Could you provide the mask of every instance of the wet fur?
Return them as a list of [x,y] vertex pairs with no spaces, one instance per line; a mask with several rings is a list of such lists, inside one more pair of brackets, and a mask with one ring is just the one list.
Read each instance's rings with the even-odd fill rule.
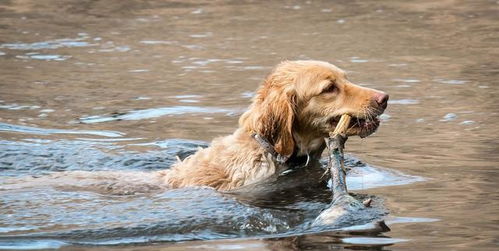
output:
[[272,144],[277,152],[285,156],[300,156],[309,155],[311,159],[309,166],[317,165],[325,144],[323,138],[334,129],[330,122],[332,118],[347,113],[359,118],[365,118],[376,115],[382,112],[373,101],[373,97],[378,91],[352,84],[346,78],[345,72],[333,65],[323,61],[286,61],[279,64],[268,76],[257,92],[250,107],[241,117],[239,121],[239,128],[231,135],[214,139],[210,146],[205,149],[200,149],[193,155],[175,164],[170,169],[159,172],[169,187],[174,188],[193,186],[208,186],[220,190],[231,190],[243,186],[256,183],[277,174],[283,170],[276,170],[275,165],[269,165],[263,157],[264,151],[256,141],[250,135],[254,133],[258,133]]

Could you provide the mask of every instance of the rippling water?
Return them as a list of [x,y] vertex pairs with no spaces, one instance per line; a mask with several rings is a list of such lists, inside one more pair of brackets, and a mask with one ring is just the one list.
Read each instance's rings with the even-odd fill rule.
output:
[[[499,153],[498,134],[499,4],[495,1],[318,1],[205,1],[53,1],[19,0],[0,2],[0,219],[0,248],[56,248],[72,250],[101,249],[135,249],[132,242],[144,250],[233,249],[258,250],[343,249],[396,250],[497,250],[499,237],[498,220],[499,205],[497,192]],[[379,133],[364,140],[350,139],[347,147],[350,157],[349,187],[361,198],[372,197],[375,201],[373,216],[384,217],[392,232],[383,233],[366,231],[370,225],[344,226],[341,230],[311,229],[308,225],[329,202],[328,191],[296,191],[296,195],[253,204],[236,196],[217,193],[207,188],[167,190],[156,180],[154,172],[168,167],[177,156],[184,158],[217,136],[231,133],[237,125],[237,118],[245,110],[257,86],[274,65],[285,59],[316,59],[329,61],[348,71],[352,82],[389,92],[391,99]]]
[[[311,228],[310,224],[328,204],[331,195],[328,190],[295,191],[294,198],[273,198],[264,202],[254,198],[250,205],[247,198],[220,193],[208,188],[167,189],[154,171],[168,167],[176,160],[176,156],[182,158],[191,154],[199,147],[206,147],[207,143],[184,140],[169,140],[149,143],[160,148],[139,153],[125,150],[114,143],[74,140],[40,140],[26,139],[22,141],[0,141],[2,176],[0,183],[2,222],[0,226],[0,248],[34,248],[46,245],[54,248],[70,245],[103,245],[228,238],[299,234],[321,230]],[[348,177],[349,189],[356,190],[391,185],[398,185],[421,181],[419,177],[403,175],[397,172],[369,166],[350,156],[346,164],[352,168]],[[380,198],[374,198],[376,206],[366,212],[367,217],[338,227],[342,228],[369,223],[387,214]],[[361,198],[367,195],[357,195]]]

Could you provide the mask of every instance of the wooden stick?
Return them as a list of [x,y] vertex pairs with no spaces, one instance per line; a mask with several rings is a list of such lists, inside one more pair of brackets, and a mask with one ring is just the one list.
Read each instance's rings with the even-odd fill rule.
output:
[[331,175],[331,189],[333,194],[332,202],[326,210],[322,211],[320,215],[315,220],[312,225],[314,226],[327,225],[340,225],[345,223],[345,220],[351,220],[361,216],[362,210],[371,203],[367,200],[365,205],[350,195],[349,195],[346,182],[346,172],[344,166],[344,156],[343,154],[344,144],[348,138],[346,133],[350,124],[351,116],[344,114],[340,119],[334,131],[330,133],[329,138],[325,138],[329,157],[328,169]]
[[326,144],[329,150],[329,162],[328,169],[332,177],[333,185],[332,190],[335,191],[333,198],[344,194],[348,194],[345,178],[346,174],[346,170],[344,166],[344,155],[343,151],[345,142],[348,138],[347,133],[350,124],[351,116],[347,114],[343,114],[337,124],[334,131],[330,133],[329,138],[326,139]]
[[351,116],[347,114],[343,114],[340,119],[335,129],[330,136],[332,136],[340,134],[345,135],[347,131],[351,120]]

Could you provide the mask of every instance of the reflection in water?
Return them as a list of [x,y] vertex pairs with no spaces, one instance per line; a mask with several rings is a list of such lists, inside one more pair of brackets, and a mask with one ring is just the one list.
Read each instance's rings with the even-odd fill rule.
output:
[[[305,1],[284,4],[278,1],[120,1],[54,0],[40,1],[28,0],[0,2],[0,139],[0,190],[10,181],[25,179],[39,180],[51,177],[77,184],[89,182],[99,188],[121,191],[115,194],[66,185],[34,186],[1,191],[0,235],[4,243],[17,240],[9,235],[33,234],[61,236],[100,235],[104,222],[108,245],[121,242],[110,237],[125,233],[136,242],[155,241],[140,234],[150,230],[159,239],[164,233],[157,215],[170,216],[181,207],[158,208],[168,201],[193,207],[196,211],[178,212],[189,222],[197,220],[228,221],[236,225],[225,224],[223,230],[211,228],[210,238],[250,237],[250,230],[240,233],[237,224],[263,222],[257,230],[269,234],[259,239],[240,239],[141,246],[141,249],[244,249],[248,250],[351,249],[383,250],[385,237],[397,249],[446,250],[488,250],[497,248],[497,214],[499,203],[495,198],[499,164],[498,119],[498,42],[499,4],[492,1]],[[371,241],[364,237],[326,231],[326,233],[305,232],[299,225],[328,202],[306,193],[296,201],[298,211],[252,207],[206,190],[166,192],[146,181],[141,193],[133,194],[119,180],[133,181],[130,171],[148,177],[149,173],[167,167],[176,156],[187,157],[202,141],[162,140],[183,138],[208,141],[217,136],[231,133],[237,125],[238,116],[273,65],[284,59],[316,59],[329,61],[347,70],[351,81],[390,93],[391,101],[379,132],[365,140],[350,139],[346,150],[373,165],[358,168],[360,175],[351,174],[351,186],[382,198],[391,215],[420,219],[441,219],[437,221],[396,220],[391,232],[374,236],[384,239]],[[22,240],[26,248],[56,247],[68,244],[55,238]],[[276,232],[264,229],[273,220],[286,223],[292,233],[284,227]],[[392,187],[400,180],[418,181],[414,175],[426,177],[424,181]],[[5,211],[19,215],[15,223],[6,216]],[[78,213],[80,208],[95,218],[95,222]],[[37,206],[28,211],[27,200],[32,198]],[[99,173],[111,172],[109,179],[100,179]],[[363,237],[353,244],[347,243],[353,237]],[[75,250],[76,246],[62,246],[61,249]],[[205,234],[191,230],[191,234],[199,237]],[[58,218],[54,211],[67,212]],[[199,204],[188,204],[183,197]]]

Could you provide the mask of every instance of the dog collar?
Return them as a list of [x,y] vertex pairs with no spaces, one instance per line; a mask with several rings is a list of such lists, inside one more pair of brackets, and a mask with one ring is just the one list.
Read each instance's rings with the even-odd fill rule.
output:
[[281,165],[285,164],[289,158],[288,156],[284,156],[278,153],[272,145],[263,137],[258,134],[254,133],[251,135],[267,153],[269,153],[275,162]]

